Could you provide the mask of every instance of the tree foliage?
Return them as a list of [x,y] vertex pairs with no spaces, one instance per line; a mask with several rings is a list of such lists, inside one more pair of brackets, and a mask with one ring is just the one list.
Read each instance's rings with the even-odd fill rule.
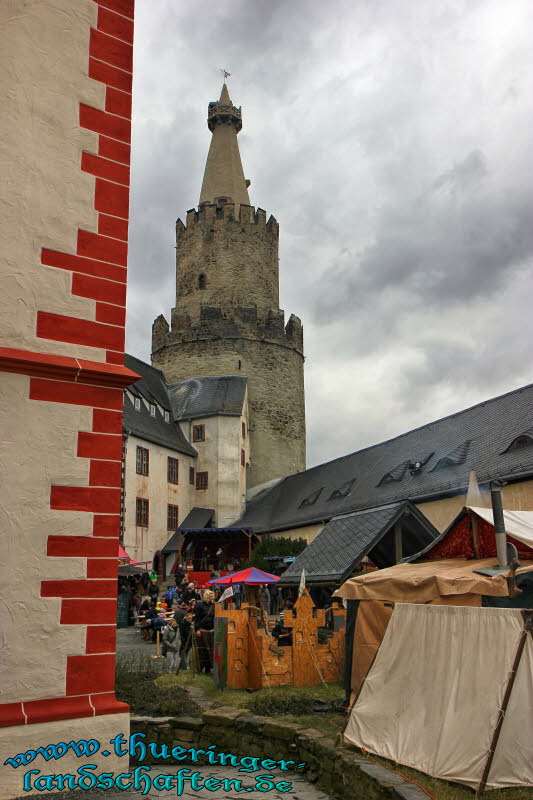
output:
[[[297,556],[306,548],[307,544],[306,540],[302,538],[294,539],[283,537],[276,538],[267,534],[262,536],[259,542],[255,545],[250,558],[247,562],[245,566],[253,566],[267,572],[273,572],[277,564],[276,562],[269,562],[265,560],[267,557],[274,556]],[[286,568],[287,564],[282,567]]]

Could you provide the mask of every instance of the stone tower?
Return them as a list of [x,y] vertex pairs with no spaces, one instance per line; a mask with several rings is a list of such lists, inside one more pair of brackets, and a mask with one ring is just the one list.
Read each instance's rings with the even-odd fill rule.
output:
[[241,109],[233,106],[225,83],[218,101],[209,103],[207,124],[212,135],[198,207],[187,212],[186,225],[178,218],[176,225],[176,306],[172,310],[171,327],[161,314],[153,324],[152,363],[163,370],[168,382],[198,376],[243,374],[249,380],[250,459],[247,486],[253,487],[278,477],[305,469],[305,428],[303,332],[300,320],[292,314],[285,326],[284,311],[279,308],[278,223],[272,215],[267,221],[265,211],[250,205],[237,139],[242,123]]

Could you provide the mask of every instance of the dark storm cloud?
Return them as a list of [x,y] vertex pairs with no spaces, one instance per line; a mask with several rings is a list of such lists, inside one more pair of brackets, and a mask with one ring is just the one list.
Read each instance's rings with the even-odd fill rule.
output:
[[280,279],[282,307],[302,317],[305,330],[309,464],[317,463],[398,433],[530,381],[532,214],[529,135],[531,114],[531,5],[525,0],[503,5],[496,0],[436,0],[432,3],[333,0],[325,6],[310,0],[263,2],[239,0],[195,6],[166,0],[138,0],[136,25],[128,348],[138,356],[149,358],[151,320],[174,305],[174,224],[197,201],[210,137],[205,122],[207,104],[221,89],[216,67],[229,68],[232,100],[243,107],[244,127],[239,139],[245,174],[252,180],[251,199],[280,221]]

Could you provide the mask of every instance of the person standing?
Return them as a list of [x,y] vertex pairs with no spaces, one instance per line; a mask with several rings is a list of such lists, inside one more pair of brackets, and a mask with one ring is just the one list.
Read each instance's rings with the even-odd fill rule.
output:
[[206,590],[202,601],[196,604],[194,620],[195,624],[196,641],[198,648],[198,655],[200,666],[200,672],[210,673],[212,669],[212,659],[214,632],[214,593],[210,590]]
[[266,613],[268,614],[270,609],[270,594],[268,589],[265,584],[261,584],[258,591],[259,600]]
[[180,660],[181,668],[185,670],[189,669],[189,655],[192,645],[193,627],[194,615],[192,611],[187,611],[180,619],[178,623],[181,641],[180,654]]
[[169,671],[176,673],[178,666],[180,657],[181,641],[178,625],[175,619],[170,619],[162,631],[162,641],[163,653],[169,661]]

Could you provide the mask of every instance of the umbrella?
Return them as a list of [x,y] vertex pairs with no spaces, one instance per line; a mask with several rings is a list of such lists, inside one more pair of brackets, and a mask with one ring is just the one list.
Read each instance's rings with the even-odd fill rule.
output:
[[231,573],[220,578],[210,580],[209,584],[217,586],[226,586],[232,583],[243,583],[246,585],[255,585],[276,583],[280,580],[279,576],[273,575],[262,571],[254,567],[250,567],[239,572]]

